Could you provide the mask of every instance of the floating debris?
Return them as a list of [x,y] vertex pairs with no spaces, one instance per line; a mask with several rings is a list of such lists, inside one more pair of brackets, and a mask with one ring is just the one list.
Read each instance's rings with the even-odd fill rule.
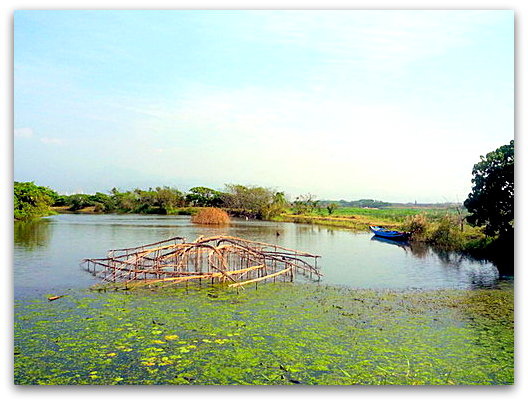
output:
[[65,295],[56,295],[48,297],[48,301],[53,301],[61,298],[67,296]]
[[215,236],[206,238],[200,237],[193,242],[186,242],[185,238],[176,237],[154,243],[131,248],[109,250],[106,258],[94,259],[84,259],[81,264],[84,269],[106,282],[125,283],[127,288],[142,285],[153,285],[176,284],[193,280],[226,283],[233,288],[277,278],[293,281],[296,274],[318,279],[323,275],[317,267],[317,260],[320,256],[271,244],[228,236]]

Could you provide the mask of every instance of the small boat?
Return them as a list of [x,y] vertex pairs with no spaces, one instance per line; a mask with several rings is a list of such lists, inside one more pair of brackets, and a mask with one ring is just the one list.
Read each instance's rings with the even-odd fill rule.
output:
[[406,240],[410,237],[410,233],[389,230],[382,227],[376,226],[369,226],[370,229],[376,236],[390,239],[399,240]]

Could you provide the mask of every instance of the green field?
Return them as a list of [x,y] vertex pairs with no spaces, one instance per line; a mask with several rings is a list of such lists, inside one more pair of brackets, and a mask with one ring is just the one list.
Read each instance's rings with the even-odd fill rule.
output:
[[[456,208],[423,207],[411,208],[390,207],[377,209],[353,207],[339,207],[331,215],[326,208],[318,208],[308,213],[300,214],[296,214],[291,210],[272,219],[278,221],[288,221],[300,223],[310,223],[330,226],[350,229],[360,231],[369,231],[369,225],[381,225],[392,229],[405,230],[405,221],[416,215],[424,215],[429,223],[434,225],[447,216],[456,221],[460,216]],[[480,229],[467,226],[464,229],[466,233],[462,235],[472,239],[481,237]],[[466,213],[462,210],[461,214],[462,216]]]
[[330,215],[326,208],[321,208],[311,213],[315,216],[332,217],[341,217],[346,218],[352,216],[360,216],[369,217],[376,219],[386,220],[396,222],[403,222],[408,217],[419,214],[422,214],[432,219],[438,219],[448,214],[456,215],[458,211],[454,208],[409,208],[391,207],[375,209],[368,208],[348,207],[341,207],[337,209]]

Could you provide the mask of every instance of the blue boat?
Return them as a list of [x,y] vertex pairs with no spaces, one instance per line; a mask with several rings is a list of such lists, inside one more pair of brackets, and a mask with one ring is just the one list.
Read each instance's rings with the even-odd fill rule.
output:
[[410,233],[389,230],[382,227],[376,226],[369,226],[370,229],[376,236],[385,238],[389,239],[400,240],[406,240],[410,237]]

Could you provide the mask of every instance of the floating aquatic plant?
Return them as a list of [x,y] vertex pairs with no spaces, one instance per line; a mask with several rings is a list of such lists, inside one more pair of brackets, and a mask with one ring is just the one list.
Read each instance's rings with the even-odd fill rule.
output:
[[[513,380],[513,289],[415,291],[401,292],[345,289],[307,284],[275,283],[239,294],[223,287],[177,289],[137,290],[132,293],[77,293],[50,303],[45,299],[15,306],[15,383],[20,384],[283,384],[511,384]],[[207,293],[214,293],[218,298],[210,298]]]

